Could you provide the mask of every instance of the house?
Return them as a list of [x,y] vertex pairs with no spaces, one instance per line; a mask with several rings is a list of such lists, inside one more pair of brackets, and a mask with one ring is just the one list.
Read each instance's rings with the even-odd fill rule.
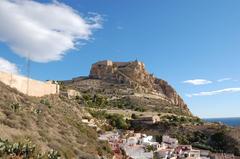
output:
[[187,158],[190,159],[200,159],[200,150],[195,150],[193,149],[189,151],[188,156]]
[[190,145],[180,145],[175,148],[175,153],[178,155],[182,154],[183,152],[192,150],[192,146]]
[[200,150],[200,154],[201,158],[205,158],[206,159],[206,158],[210,158],[210,151],[208,150]]
[[148,136],[144,134],[143,134],[141,138],[139,140],[139,144],[146,146],[152,146],[153,148],[153,150],[157,150],[161,148],[161,145],[157,142],[155,142],[154,138],[153,140],[153,136]]
[[134,133],[134,137],[135,137],[139,140],[142,136],[142,134],[140,133]]
[[174,149],[160,149],[162,150],[155,151],[155,157],[161,159],[171,159],[169,158],[173,159],[177,157],[174,155]]
[[200,150],[198,150],[192,149],[192,146],[190,145],[180,145],[175,148],[175,152],[174,152],[178,157],[179,158],[195,159],[200,159]]
[[152,152],[147,152],[145,151],[145,147],[142,145],[135,145],[133,146],[123,145],[122,149],[126,154],[129,158],[136,159],[152,159],[153,157],[153,152],[151,151]]
[[138,144],[138,138],[134,137],[130,137],[127,139],[127,143],[125,143],[129,146],[134,146]]
[[159,122],[160,121],[160,117],[156,115],[152,116],[147,116],[132,120],[133,124],[154,124]]
[[140,138],[142,139],[139,139],[139,143],[142,144],[144,144],[149,143],[153,141],[153,136],[148,136],[144,135]]
[[178,140],[174,138],[172,138],[166,135],[165,134],[162,138],[162,145],[165,145],[171,148],[176,148],[178,145]]

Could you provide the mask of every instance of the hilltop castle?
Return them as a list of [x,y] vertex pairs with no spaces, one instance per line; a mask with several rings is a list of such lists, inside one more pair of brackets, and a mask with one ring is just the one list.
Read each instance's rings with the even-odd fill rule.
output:
[[[136,60],[137,61],[127,62],[113,62],[109,60],[104,60],[106,61],[100,61],[92,65],[89,77],[91,78],[102,79],[116,80],[122,82],[123,82],[124,79],[122,79],[124,77],[121,77],[118,75],[116,74],[119,74],[119,71],[130,66],[137,68],[139,67],[140,68],[144,69],[145,67],[144,63],[140,62]],[[125,79],[126,80],[128,79]]]
[[127,92],[137,93],[142,94],[147,94],[152,97],[166,101],[174,105],[177,105],[183,108],[187,108],[187,106],[182,99],[177,93],[166,81],[159,79],[148,73],[143,62],[136,61],[124,62],[115,62],[108,60],[103,60],[105,61],[100,61],[93,64],[90,71],[89,76],[82,76],[71,79],[73,80],[64,81],[64,83],[68,85],[72,85],[76,84],[78,88],[86,90],[103,90],[107,92],[111,92],[115,91],[119,92],[123,92],[123,90]]

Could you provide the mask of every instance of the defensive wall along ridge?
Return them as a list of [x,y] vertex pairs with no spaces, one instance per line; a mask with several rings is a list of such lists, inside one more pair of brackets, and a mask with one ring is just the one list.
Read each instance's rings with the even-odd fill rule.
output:
[[59,92],[59,85],[50,81],[46,82],[35,80],[22,76],[14,74],[3,72],[0,71],[0,81],[9,86],[18,90],[18,91],[30,96],[34,96],[39,97],[46,95],[54,94],[58,94]]

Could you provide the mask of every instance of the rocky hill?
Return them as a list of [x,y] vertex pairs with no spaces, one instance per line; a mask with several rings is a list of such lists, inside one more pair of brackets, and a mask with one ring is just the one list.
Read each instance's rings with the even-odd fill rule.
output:
[[110,97],[111,99],[120,101],[124,100],[131,104],[136,106],[133,108],[139,107],[143,107],[148,110],[153,110],[157,111],[174,113],[179,114],[192,115],[183,100],[171,86],[165,81],[161,79],[155,77],[147,72],[143,63],[138,61],[126,62],[101,61],[92,65],[92,67],[89,76],[85,77],[78,77],[68,81],[63,82],[66,87],[78,90],[79,92],[98,93]]
[[[127,129],[135,130],[137,132],[141,132],[161,138],[160,135],[168,134],[178,139],[180,144],[190,144],[197,148],[209,150],[213,152],[223,152],[232,153],[236,155],[240,155],[240,142],[239,129],[230,127],[220,124],[206,123],[197,117],[194,117],[191,113],[181,97],[177,93],[166,81],[155,77],[147,72],[143,63],[138,61],[126,62],[101,61],[92,65],[89,76],[83,77],[78,77],[68,81],[63,81],[61,88],[63,92],[66,89],[73,89],[79,91],[81,95],[79,98],[85,106],[94,110],[93,116],[100,119],[104,117],[102,110],[108,113],[122,115],[129,120],[125,121],[132,121],[127,127]],[[156,115],[160,117],[160,122],[153,124],[149,124],[139,123],[138,120],[143,116],[152,116]],[[137,122],[136,122],[132,119],[137,119]]]

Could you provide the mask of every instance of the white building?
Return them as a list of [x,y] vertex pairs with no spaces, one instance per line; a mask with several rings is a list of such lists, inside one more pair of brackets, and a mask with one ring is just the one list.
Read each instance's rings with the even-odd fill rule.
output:
[[147,144],[151,142],[153,142],[153,136],[149,136],[143,135],[141,139],[139,141],[140,144]]
[[175,154],[180,158],[194,159],[198,159],[202,158],[200,156],[200,150],[198,150],[192,149],[192,146],[190,145],[179,145],[179,146],[175,148]]
[[193,150],[190,150],[188,158],[191,159],[200,159],[200,150],[196,150],[192,149]]
[[200,154],[201,158],[205,158],[206,159],[206,158],[210,158],[210,151],[208,150],[200,150]]
[[136,137],[130,137],[127,139],[127,143],[125,143],[129,146],[134,146],[138,144],[138,138]]
[[174,138],[172,138],[166,135],[165,134],[162,138],[162,145],[164,145],[164,144],[171,148],[176,148],[178,145],[178,140]]
[[174,149],[162,149],[160,150],[159,150],[155,152],[155,156],[160,159],[171,159],[169,158],[173,159],[177,157],[174,155]]
[[153,158],[153,154],[152,150],[151,152],[146,152],[145,150],[145,146],[141,145],[134,145],[132,146],[124,145],[122,148],[125,152],[127,156],[133,159],[151,159]]

